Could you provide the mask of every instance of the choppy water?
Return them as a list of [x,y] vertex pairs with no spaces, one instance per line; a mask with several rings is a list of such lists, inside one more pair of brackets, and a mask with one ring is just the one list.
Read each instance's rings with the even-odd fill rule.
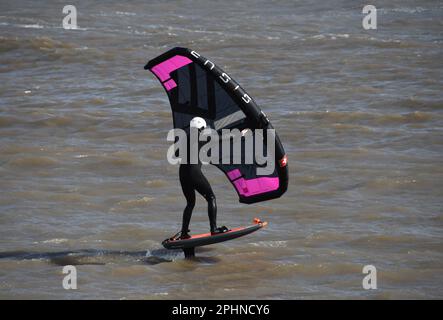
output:
[[[438,1],[378,1],[378,30],[364,31],[361,26],[363,1],[253,1],[208,3],[204,1],[106,1],[106,5],[84,0],[77,4],[79,30],[61,29],[63,1],[12,1],[0,2],[0,298],[64,298],[160,299],[179,298],[443,298],[442,200],[443,196],[443,67],[443,5]],[[178,230],[184,200],[178,182],[178,169],[166,163],[166,134],[172,125],[168,101],[158,81],[142,67],[148,60],[177,45],[193,48],[225,69],[249,92],[272,120],[289,155],[290,183],[288,192],[281,199],[249,206],[238,204],[234,191],[216,167],[205,168],[218,199],[220,223],[230,226],[246,225],[256,215],[269,221],[269,228],[246,237],[200,250],[198,261],[185,261],[180,253],[162,250],[160,241]],[[79,281],[76,292],[62,289],[62,265],[77,264]],[[370,263],[378,269],[378,290],[362,290],[362,267]],[[201,231],[208,229],[204,203],[200,198],[193,219],[192,230]]]

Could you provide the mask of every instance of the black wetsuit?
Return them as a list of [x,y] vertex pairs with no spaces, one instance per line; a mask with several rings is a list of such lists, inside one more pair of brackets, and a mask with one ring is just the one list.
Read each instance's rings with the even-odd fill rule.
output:
[[216,222],[217,208],[215,196],[209,183],[201,170],[201,163],[199,164],[181,164],[179,170],[180,181],[184,195],[186,199],[187,203],[183,213],[182,234],[187,234],[192,213],[195,203],[195,191],[197,190],[206,200],[208,204],[208,213],[211,232],[215,232],[217,227]]
[[[182,229],[181,234],[183,235],[187,235],[192,214],[196,199],[195,195],[195,191],[198,191],[206,200],[208,204],[208,213],[210,225],[210,229],[212,233],[216,232],[217,226],[216,220],[217,216],[217,211],[216,198],[208,181],[201,171],[202,164],[198,158],[198,164],[192,164],[188,163],[180,165],[179,172],[180,181],[184,195],[186,199],[187,203],[183,213]],[[188,155],[190,155],[189,150],[189,134],[188,137]],[[200,142],[198,149],[199,151],[202,145]]]

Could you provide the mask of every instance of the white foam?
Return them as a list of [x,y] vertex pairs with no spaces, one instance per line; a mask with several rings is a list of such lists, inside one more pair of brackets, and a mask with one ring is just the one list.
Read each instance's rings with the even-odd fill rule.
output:
[[115,13],[118,15],[131,16],[135,16],[136,14],[137,13],[129,12],[116,11]]
[[28,24],[22,25],[20,24],[18,25],[17,26],[25,28],[41,29],[42,29],[45,27],[37,24]]
[[287,247],[287,241],[258,241],[260,242],[249,243],[252,245],[258,247],[270,247],[274,248],[279,247]]
[[49,243],[56,244],[63,243],[68,241],[68,239],[62,238],[56,238],[52,239],[46,240],[39,242],[34,242],[34,244],[41,243]]

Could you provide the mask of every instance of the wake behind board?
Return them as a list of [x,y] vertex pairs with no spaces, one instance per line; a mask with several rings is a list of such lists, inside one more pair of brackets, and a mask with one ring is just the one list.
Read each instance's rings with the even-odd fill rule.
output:
[[170,238],[163,241],[162,244],[165,248],[170,249],[184,249],[191,248],[213,244],[230,240],[249,234],[258,230],[262,228],[267,225],[267,222],[263,222],[256,218],[253,225],[248,226],[244,227],[233,228],[226,232],[214,235],[210,233],[199,234],[193,235],[188,239],[177,239],[175,240]]

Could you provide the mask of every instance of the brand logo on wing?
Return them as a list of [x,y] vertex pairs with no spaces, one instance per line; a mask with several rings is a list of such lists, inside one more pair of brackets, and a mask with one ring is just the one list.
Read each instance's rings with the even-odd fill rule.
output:
[[242,100],[247,104],[251,102],[252,98],[245,92],[243,88],[241,88],[239,84],[234,81],[229,75],[217,68],[215,64],[209,60],[203,57],[201,57],[201,55],[195,51],[191,51],[191,55],[193,56],[203,63],[203,65],[211,71],[215,68],[215,70],[214,71],[222,82],[226,84],[231,85],[234,91],[239,91],[241,95]]

